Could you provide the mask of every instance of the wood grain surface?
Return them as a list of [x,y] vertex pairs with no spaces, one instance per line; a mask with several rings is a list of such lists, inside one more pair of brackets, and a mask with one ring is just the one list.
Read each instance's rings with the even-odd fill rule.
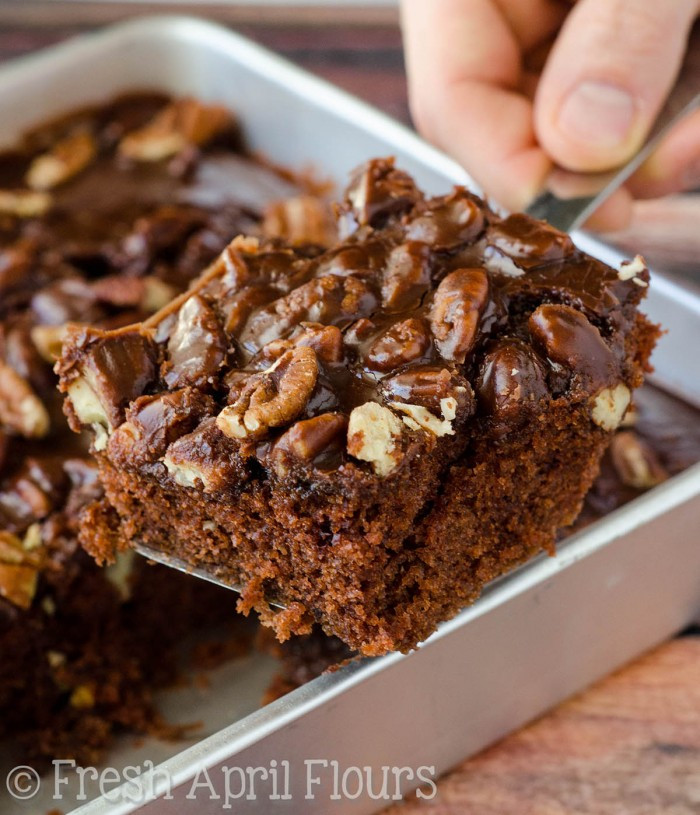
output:
[[700,638],[684,638],[665,645],[556,709],[550,714],[465,763],[441,781],[435,799],[422,802],[410,801],[386,811],[385,815],[697,815],[700,811]]
[[[462,765],[440,783],[437,799],[423,804],[408,802],[391,810],[392,815],[700,815],[700,637],[690,635],[671,642],[527,728]],[[398,119],[409,122],[400,35],[394,10],[339,9],[335,11],[272,9],[200,4],[197,13],[227,24],[376,105]],[[165,10],[183,11],[183,4],[113,3],[6,0],[0,3],[0,62],[129,16]],[[700,266],[700,197],[682,196],[662,202],[640,202],[635,227],[616,238],[631,251],[643,251],[659,266],[694,275]]]

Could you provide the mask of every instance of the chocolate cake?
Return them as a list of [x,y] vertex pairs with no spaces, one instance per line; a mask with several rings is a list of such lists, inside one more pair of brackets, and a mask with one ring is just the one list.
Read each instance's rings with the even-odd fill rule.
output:
[[367,656],[411,648],[482,591],[484,584],[540,551],[553,551],[557,530],[574,522],[610,439],[622,421],[659,332],[637,311],[650,279],[641,257],[615,270],[578,251],[568,236],[520,214],[502,219],[464,188],[429,199],[389,160],[373,160],[355,172],[339,214],[348,236],[327,251],[237,237],[184,295],[143,323],[111,331],[81,328],[72,331],[57,368],[71,426],[79,431],[90,427],[107,499],[121,521],[116,535],[97,512],[84,527],[86,547],[102,562],[135,541],[170,552],[241,586],[240,609],[256,609],[281,638],[309,631],[313,622]]
[[[235,598],[228,592],[132,557],[100,570],[78,545],[79,516],[101,507],[102,491],[87,443],[68,430],[51,367],[69,321],[111,328],[143,319],[171,300],[239,232],[280,232],[290,239],[304,242],[303,213],[308,213],[310,239],[322,240],[327,223],[322,202],[312,203],[303,186],[245,154],[234,117],[218,106],[137,93],[102,106],[80,111],[30,132],[16,148],[0,154],[0,655],[0,737],[11,737],[29,759],[71,758],[93,765],[116,731],[172,733],[153,704],[153,690],[181,675],[183,641],[219,626],[228,654],[248,646],[250,629],[235,612]],[[106,527],[112,523],[108,506],[100,518]]]

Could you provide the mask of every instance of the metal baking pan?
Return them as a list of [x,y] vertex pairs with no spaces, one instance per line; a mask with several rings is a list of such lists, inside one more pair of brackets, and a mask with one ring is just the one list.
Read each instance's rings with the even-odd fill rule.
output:
[[[154,776],[140,775],[144,790],[103,781],[108,793],[98,798],[99,784],[88,776],[83,791],[69,772],[59,800],[52,800],[54,778],[48,779],[39,798],[0,806],[2,812],[44,812],[52,808],[88,815],[187,813],[372,813],[391,803],[387,797],[435,776],[687,625],[700,613],[700,548],[695,531],[700,510],[700,467],[695,467],[563,542],[556,558],[540,557],[489,587],[480,600],[443,626],[414,653],[358,662],[318,679],[262,709],[253,709],[273,667],[263,656],[251,657],[222,669],[206,696],[194,691],[169,695],[169,710],[182,720],[204,719],[210,735],[189,746],[124,742],[107,762],[114,767],[146,767],[145,760],[161,761]],[[0,142],[10,142],[27,127],[82,104],[101,101],[124,90],[149,88],[221,101],[239,113],[250,145],[279,163],[295,167],[311,166],[341,184],[349,170],[369,156],[392,154],[429,192],[442,192],[454,183],[472,183],[461,168],[400,125],[362,103],[223,28],[190,18],[162,17],[123,24],[18,61],[0,70]],[[700,295],[656,273],[646,308],[652,318],[672,328],[655,353],[656,384],[700,407],[700,356],[687,351],[700,346]],[[578,236],[581,247],[614,265],[623,256],[585,235]],[[241,773],[256,771],[253,782],[240,786]],[[389,785],[382,790],[383,767],[389,768]],[[277,769],[277,798],[271,769]]]

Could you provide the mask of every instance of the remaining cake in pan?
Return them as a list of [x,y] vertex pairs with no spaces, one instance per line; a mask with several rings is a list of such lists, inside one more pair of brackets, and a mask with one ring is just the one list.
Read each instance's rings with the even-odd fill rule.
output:
[[[0,737],[13,739],[30,759],[70,758],[92,765],[117,731],[172,732],[158,715],[152,689],[180,676],[182,641],[224,624],[221,635],[228,650],[245,647],[250,635],[231,594],[133,557],[101,570],[78,546],[79,514],[101,508],[102,491],[85,443],[68,430],[51,368],[68,320],[110,328],[143,319],[169,301],[242,230],[278,231],[295,240],[303,240],[303,212],[316,240],[324,238],[325,221],[323,203],[300,195],[300,186],[246,156],[240,146],[235,120],[220,107],[138,93],[92,109],[83,110],[33,131],[16,149],[0,153]],[[109,509],[103,509],[103,523],[109,524]]]
[[100,560],[110,560],[117,549],[135,541],[166,550],[242,585],[241,608],[257,610],[281,637],[309,631],[314,621],[366,655],[409,649],[478,594],[485,583],[543,549],[552,551],[558,529],[573,522],[607,445],[639,384],[658,331],[636,310],[649,281],[641,258],[614,270],[576,250],[568,236],[520,214],[501,219],[464,188],[439,198],[424,198],[410,177],[385,160],[374,160],[355,172],[340,213],[352,234],[326,252],[237,237],[182,297],[142,324],[111,331],[81,328],[72,333],[57,368],[72,428],[91,428],[107,500],[121,518],[118,531],[94,512],[84,527],[86,546]]

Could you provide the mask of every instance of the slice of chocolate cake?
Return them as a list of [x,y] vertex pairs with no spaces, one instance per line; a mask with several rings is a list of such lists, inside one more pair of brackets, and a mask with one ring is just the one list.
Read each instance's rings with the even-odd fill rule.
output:
[[521,214],[502,219],[463,188],[429,199],[390,160],[374,160],[354,173],[341,214],[355,225],[351,235],[325,252],[238,237],[183,295],[144,323],[114,331],[74,330],[57,367],[72,428],[91,428],[106,495],[121,521],[117,538],[95,515],[85,533],[89,550],[101,561],[135,541],[166,551],[241,585],[241,609],[257,609],[281,638],[309,631],[313,621],[366,655],[409,649],[481,592],[484,584],[542,550],[552,551],[558,529],[574,522],[603,453],[639,385],[658,331],[637,310],[650,278],[640,258],[616,271],[577,250],[568,236]]

